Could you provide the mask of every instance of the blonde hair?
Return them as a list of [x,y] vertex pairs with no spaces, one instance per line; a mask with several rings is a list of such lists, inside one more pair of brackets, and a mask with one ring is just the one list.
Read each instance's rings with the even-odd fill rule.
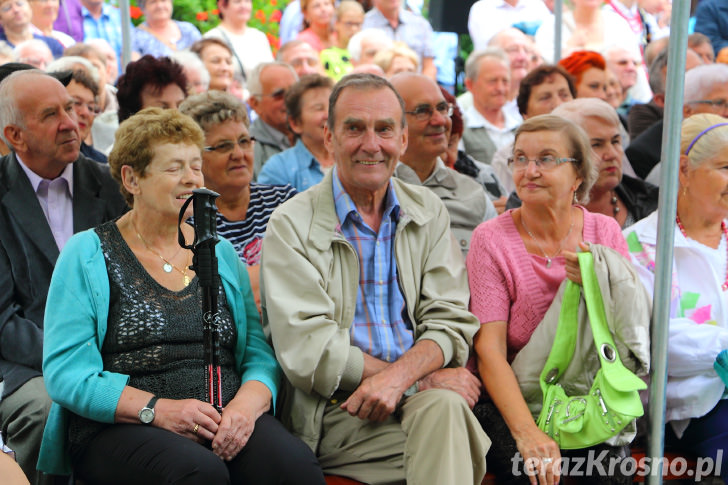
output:
[[403,42],[396,41],[389,47],[382,50],[377,53],[373,60],[374,64],[378,65],[386,74],[389,69],[393,61],[397,57],[404,57],[412,61],[415,66],[415,71],[419,70],[420,60],[418,54],[409,47]]
[[716,156],[718,152],[728,145],[728,119],[718,115],[701,113],[689,117],[682,122],[681,137],[681,155],[687,155],[691,167],[696,168],[704,162]]
[[582,179],[582,183],[576,190],[575,195],[577,202],[584,204],[588,203],[590,191],[598,176],[598,172],[593,159],[593,152],[590,145],[588,136],[580,126],[562,117],[551,114],[546,114],[529,118],[520,125],[515,134],[514,146],[521,134],[545,131],[561,132],[565,135],[571,148],[569,156],[577,160],[573,164],[578,177]]
[[154,157],[156,147],[164,143],[195,145],[202,150],[204,143],[204,135],[201,129],[193,119],[173,109],[148,108],[142,110],[126,119],[116,131],[114,145],[108,159],[111,175],[121,185],[121,192],[129,206],[133,207],[133,196],[124,187],[122,182],[121,171],[122,166],[127,165],[131,167],[133,171],[141,177],[145,177],[145,171]]

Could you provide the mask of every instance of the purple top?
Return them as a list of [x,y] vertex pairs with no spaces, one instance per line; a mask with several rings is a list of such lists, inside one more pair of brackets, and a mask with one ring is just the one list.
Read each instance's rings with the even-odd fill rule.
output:
[[69,35],[78,42],[84,42],[83,19],[81,9],[81,4],[79,0],[60,0],[60,5],[57,18],[53,25],[54,30],[60,31]]

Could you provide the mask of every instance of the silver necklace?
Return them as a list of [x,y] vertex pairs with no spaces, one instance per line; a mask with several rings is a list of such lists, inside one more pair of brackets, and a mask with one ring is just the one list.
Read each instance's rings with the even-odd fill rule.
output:
[[522,211],[520,219],[522,226],[527,233],[536,244],[546,259],[546,267],[550,268],[552,264],[552,258],[553,258],[560,254],[566,241],[569,237],[572,231],[574,223],[572,214],[570,208],[570,226],[566,236],[562,239],[558,249],[551,257],[547,254],[538,240],[526,226]]

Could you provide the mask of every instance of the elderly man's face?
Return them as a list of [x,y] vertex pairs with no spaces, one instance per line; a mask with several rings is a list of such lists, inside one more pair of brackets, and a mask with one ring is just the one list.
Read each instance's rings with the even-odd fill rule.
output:
[[323,74],[322,68],[318,54],[308,43],[303,43],[285,51],[281,60],[286,63],[292,66],[297,75],[300,77],[307,74]]
[[16,101],[18,109],[22,113],[24,126],[9,126],[5,128],[5,134],[13,143],[14,147],[29,167],[35,171],[47,171],[58,175],[68,163],[75,161],[79,157],[80,143],[80,135],[72,98],[62,84],[52,77],[43,75],[22,76],[16,83]]
[[[442,113],[438,108],[447,110],[447,103],[440,90],[434,82],[425,76],[416,76],[405,75],[396,77],[392,81],[395,87],[404,100],[407,114],[408,144],[406,158],[414,163],[429,163],[436,157],[443,155],[447,148],[452,121],[447,112]],[[423,113],[418,115],[413,113],[426,111],[428,107],[431,111],[431,115],[426,117]]]
[[358,62],[359,65],[372,64],[377,53],[387,47],[387,43],[372,39],[363,38],[361,42],[361,51],[360,58]]
[[511,77],[514,82],[519,81],[527,75],[530,67],[531,59],[532,47],[525,35],[521,32],[515,29],[509,29],[508,31],[498,35],[495,41],[496,45],[506,52],[510,61]]
[[641,65],[641,61],[635,56],[625,49],[617,49],[611,51],[607,56],[607,60],[608,68],[612,70],[616,75],[624,92],[636,84],[639,66]]
[[403,113],[395,93],[388,88],[368,89],[345,88],[339,97],[334,108],[335,122],[333,129],[326,128],[324,137],[327,149],[333,154],[337,165],[338,176],[344,188],[354,200],[364,195],[384,196],[396,163],[407,148],[407,131],[401,127]]
[[285,95],[287,91],[296,81],[294,74],[284,66],[273,65],[265,68],[260,75],[260,80],[262,91],[261,93],[251,93],[255,99],[251,105],[258,115],[264,122],[282,132],[288,132],[287,117],[285,105]]
[[31,65],[39,69],[44,70],[49,63],[53,61],[53,56],[50,49],[30,44],[32,45],[25,45],[18,54],[17,61]]
[[708,93],[704,98],[695,102],[686,103],[683,110],[686,117],[701,113],[716,114],[724,117],[728,117],[728,85],[721,83],[717,83]]
[[480,111],[500,110],[505,104],[510,87],[510,70],[508,65],[499,59],[491,57],[485,57],[480,60],[478,75],[476,79],[472,80],[466,80],[467,89],[472,92],[475,107]]
[[30,23],[32,13],[31,8],[27,0],[5,0],[0,2],[0,24],[4,29],[11,30],[16,30],[25,28]]

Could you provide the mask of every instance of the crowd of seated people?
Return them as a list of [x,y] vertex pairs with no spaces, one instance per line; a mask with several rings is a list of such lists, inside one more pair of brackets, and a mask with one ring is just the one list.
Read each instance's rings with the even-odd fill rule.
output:
[[[582,284],[578,252],[607,251],[638,289],[629,295],[640,308],[627,328],[612,328],[625,365],[642,377],[650,368],[649,299],[654,290],[657,214],[668,54],[671,3],[666,0],[575,0],[565,7],[560,60],[553,62],[554,23],[548,0],[477,0],[470,10],[469,26],[475,49],[464,58],[463,93],[436,83],[434,31],[415,6],[401,0],[307,0],[288,2],[284,16],[287,42],[274,49],[265,34],[252,26],[253,0],[217,0],[220,24],[203,34],[191,24],[173,19],[172,0],[139,1],[145,19],[132,30],[132,62],[121,65],[120,10],[100,0],[0,0],[0,119],[0,483],[50,484],[69,476],[83,483],[322,483],[332,475],[363,483],[481,483],[487,470],[501,483],[558,484],[563,460],[596,454],[605,468],[628,457],[638,426],[587,449],[563,449],[537,425],[531,399],[511,365],[532,350],[532,337],[558,306],[567,281]],[[719,61],[728,54],[722,33],[728,14],[719,1],[699,0],[686,57],[668,352],[666,447],[723,463],[719,476],[727,479],[728,367],[727,265],[728,243],[728,66]],[[216,193],[217,260],[222,403],[216,409],[205,388],[201,284],[191,252],[177,241],[178,228],[192,242],[195,220],[178,214],[194,189],[204,186]],[[631,483],[633,476],[618,467],[581,483]],[[609,293],[604,303],[619,309],[618,293]],[[595,373],[593,360],[571,363]]]

